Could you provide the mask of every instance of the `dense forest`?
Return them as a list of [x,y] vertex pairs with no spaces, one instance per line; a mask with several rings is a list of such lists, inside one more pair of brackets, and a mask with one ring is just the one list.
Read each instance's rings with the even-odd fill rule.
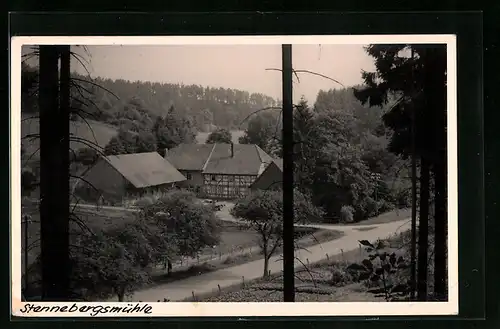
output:
[[[271,97],[261,94],[227,88],[204,87],[197,85],[189,85],[139,81],[115,80],[98,77],[93,79],[73,72],[72,77],[75,83],[72,89],[72,108],[86,108],[87,115],[92,119],[114,125],[118,127],[125,125],[150,124],[159,116],[165,116],[171,108],[175,108],[177,114],[188,119],[196,130],[203,132],[212,131],[216,127],[222,127],[230,130],[239,128],[242,121],[251,113],[262,108],[277,105],[277,101]],[[37,105],[31,102],[30,106],[24,107],[24,111],[36,111]],[[23,72],[27,74],[36,72],[34,68],[24,65]]]

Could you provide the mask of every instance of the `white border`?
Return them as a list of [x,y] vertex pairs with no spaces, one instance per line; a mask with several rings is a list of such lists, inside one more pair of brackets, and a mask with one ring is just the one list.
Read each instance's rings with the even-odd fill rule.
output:
[[[298,303],[200,303],[187,302],[179,303],[146,303],[152,306],[152,314],[134,314],[134,316],[157,316],[180,317],[203,316],[233,316],[237,317],[260,316],[330,316],[439,315],[458,315],[458,171],[457,144],[456,35],[355,35],[323,36],[179,36],[157,37],[76,37],[72,36],[54,37],[40,36],[24,37],[15,37],[11,39],[11,122],[10,126],[11,150],[11,218],[16,220],[11,220],[11,251],[12,315],[45,317],[52,316],[70,317],[75,316],[90,316],[90,313],[37,313],[23,314],[19,311],[25,303],[21,302],[21,240],[20,201],[20,141],[21,83],[20,79],[21,65],[21,49],[23,45],[61,44],[74,45],[210,45],[253,44],[257,45],[282,44],[345,44],[404,43],[447,44],[447,67],[448,117],[447,121],[448,179],[448,278],[449,302],[390,302]],[[120,303],[75,303],[79,305],[111,305],[119,306]],[[73,302],[63,303],[41,303],[36,305],[64,305],[71,306]],[[98,316],[113,316],[113,314],[101,314]]]

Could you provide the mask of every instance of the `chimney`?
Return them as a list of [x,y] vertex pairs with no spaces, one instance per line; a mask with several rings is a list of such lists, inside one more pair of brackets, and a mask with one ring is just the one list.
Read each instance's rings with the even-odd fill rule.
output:
[[230,144],[231,152],[231,158],[235,157],[234,156],[234,143],[232,143]]

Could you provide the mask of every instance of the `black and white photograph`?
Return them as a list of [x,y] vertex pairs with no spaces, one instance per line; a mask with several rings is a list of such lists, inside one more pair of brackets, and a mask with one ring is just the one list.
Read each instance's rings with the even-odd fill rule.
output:
[[[374,35],[370,36],[180,37],[13,37],[11,72],[11,127],[12,177],[11,260],[13,313],[20,316],[133,316],[368,315],[458,315],[458,212],[455,38],[450,35]],[[75,313],[50,313],[64,306],[74,307]]]

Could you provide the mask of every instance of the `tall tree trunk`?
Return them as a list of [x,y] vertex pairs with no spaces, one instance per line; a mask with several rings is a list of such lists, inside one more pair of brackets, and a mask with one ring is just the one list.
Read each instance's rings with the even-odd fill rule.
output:
[[293,80],[292,45],[286,44],[282,46],[282,81],[283,103],[283,129],[284,135],[292,138],[283,138],[283,234],[283,268],[284,302],[295,302],[295,271],[294,264],[295,260],[294,229],[294,189],[293,134]]
[[[40,123],[40,164],[41,168],[40,183],[41,254],[42,268],[42,299],[46,301],[57,301],[68,300],[69,292],[69,135],[69,46],[40,46],[39,93]],[[61,80],[59,85],[58,66],[59,54],[62,54],[61,71]]]
[[447,265],[446,255],[447,245],[447,228],[446,185],[447,180],[446,169],[446,161],[443,162],[445,163],[437,165],[434,170],[435,186],[435,235],[434,258],[434,290],[435,298],[442,300],[446,299]]
[[429,195],[430,173],[429,162],[425,157],[421,157],[420,176],[420,206],[418,238],[418,262],[417,267],[418,271],[417,282],[417,297],[419,301],[425,301],[427,298],[427,287],[428,265],[428,231],[429,203]]
[[434,49],[432,60],[430,64],[433,74],[431,81],[432,86],[429,99],[432,105],[431,107],[435,116],[435,132],[436,136],[435,141],[436,150],[435,159],[433,166],[433,170],[435,183],[435,232],[434,267],[434,296],[439,300],[445,300],[447,295],[447,259],[446,255],[447,247],[447,170],[446,109],[447,99],[445,79],[446,63],[446,49]]

